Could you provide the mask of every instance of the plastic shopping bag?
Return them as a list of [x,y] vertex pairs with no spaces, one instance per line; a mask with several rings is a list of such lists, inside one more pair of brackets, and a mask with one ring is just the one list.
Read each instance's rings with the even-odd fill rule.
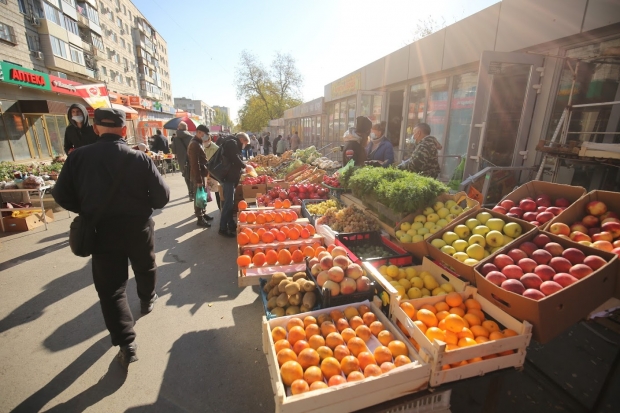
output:
[[195,206],[200,209],[202,209],[206,208],[207,204],[207,195],[205,190],[204,187],[199,187],[196,192],[195,199]]

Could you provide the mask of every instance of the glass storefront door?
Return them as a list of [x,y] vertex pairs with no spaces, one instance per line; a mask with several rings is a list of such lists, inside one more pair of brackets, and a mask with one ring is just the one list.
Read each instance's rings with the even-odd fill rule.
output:
[[371,120],[373,124],[378,123],[385,119],[385,109],[386,93],[382,92],[362,91],[358,91],[357,100],[357,111],[356,116],[366,116]]
[[399,90],[391,91],[389,93],[389,103],[387,117],[387,127],[386,134],[395,149],[396,161],[397,163],[400,159],[400,155],[399,151],[401,139],[403,120],[403,113],[405,92],[403,88]]
[[33,142],[35,151],[33,157],[38,159],[50,157],[50,151],[45,131],[44,123],[42,115],[27,115],[26,117]]
[[536,99],[536,90],[532,87],[540,83],[540,72],[535,69],[543,66],[543,56],[521,53],[509,53],[484,51],[481,57],[472,121],[470,131],[467,158],[463,178],[470,176],[487,166],[519,166],[523,164],[532,115]]

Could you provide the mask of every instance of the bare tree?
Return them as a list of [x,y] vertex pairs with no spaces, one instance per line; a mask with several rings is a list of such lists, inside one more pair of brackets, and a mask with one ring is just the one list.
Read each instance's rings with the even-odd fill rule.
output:
[[411,38],[404,44],[409,44],[419,40],[446,27],[446,21],[443,17],[436,19],[429,15],[425,18],[420,18],[417,22],[415,28],[411,32]]

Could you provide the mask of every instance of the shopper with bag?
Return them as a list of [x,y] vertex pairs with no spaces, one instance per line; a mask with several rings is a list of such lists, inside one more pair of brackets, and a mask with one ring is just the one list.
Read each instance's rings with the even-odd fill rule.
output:
[[119,359],[125,367],[137,360],[133,315],[127,300],[126,289],[128,278],[128,259],[134,272],[142,314],[150,314],[158,297],[155,291],[156,279],[156,269],[154,247],[154,223],[151,217],[153,210],[162,208],[169,202],[169,188],[163,180],[152,160],[144,153],[132,150],[125,142],[126,131],[125,112],[109,108],[99,108],[94,113],[94,130],[99,137],[96,143],[76,149],[68,156],[52,192],[55,201],[64,208],[79,215],[71,225],[69,242],[72,250],[78,256],[92,256],[92,266],[94,285],[99,297],[104,319],[114,346],[120,346]]
[[188,149],[188,160],[190,171],[190,185],[195,194],[199,193],[205,196],[203,205],[202,197],[195,196],[194,206],[194,210],[197,221],[197,226],[204,227],[211,227],[209,221],[214,218],[206,214],[206,181],[208,174],[207,160],[203,145],[203,140],[208,139],[209,135],[209,129],[204,125],[198,125],[196,134],[190,142]]
[[[211,136],[208,135],[203,139],[203,143],[206,157],[208,161],[213,157],[219,148],[219,146],[213,141]],[[209,192],[213,192],[215,195],[217,205],[219,210],[221,210],[221,205],[219,189],[219,185],[218,181],[209,175],[206,181],[206,188]]]
[[185,122],[181,121],[178,126],[177,135],[172,144],[172,152],[176,155],[177,159],[188,189],[188,193],[190,201],[194,201],[194,193],[190,181],[190,175],[187,163],[187,155],[189,144],[193,137],[187,131],[187,125]]
[[[249,144],[250,140],[247,134],[243,133],[239,133],[235,136],[224,138],[220,147],[221,153],[221,163],[225,166],[219,177],[216,170],[215,173],[223,188],[223,192],[224,198],[221,212],[219,234],[223,236],[234,238],[236,237],[236,224],[233,219],[234,199],[235,188],[239,183],[242,170],[247,169],[242,160],[241,155],[243,148]],[[211,167],[212,162],[210,160],[209,165],[210,170],[215,169]],[[217,159],[217,154],[213,157]]]

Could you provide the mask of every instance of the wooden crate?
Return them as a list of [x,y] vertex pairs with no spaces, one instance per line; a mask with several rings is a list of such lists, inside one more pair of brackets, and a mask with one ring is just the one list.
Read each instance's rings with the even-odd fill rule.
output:
[[287,265],[280,265],[257,267],[251,270],[243,269],[239,269],[237,274],[238,276],[238,286],[241,288],[260,284],[260,279],[270,280],[274,273],[279,272],[283,272],[288,275],[292,275],[298,272],[305,272],[306,266],[305,262],[303,263],[298,263]]
[[[519,335],[446,352],[446,344],[435,339],[432,343],[426,336],[412,321],[399,306],[404,301],[396,300],[392,303],[391,313],[393,322],[399,321],[405,326],[411,337],[420,345],[420,357],[431,365],[430,385],[434,387],[446,383],[477,376],[508,367],[520,367],[524,364],[527,347],[531,339],[532,325],[526,321],[521,322],[510,316],[478,294],[476,288],[468,286],[465,291],[460,293],[464,299],[472,297],[481,303],[483,312],[504,327],[516,331]],[[442,370],[442,366],[446,364],[452,364],[478,357],[482,357],[502,352],[515,349],[515,353],[469,364],[459,367]],[[410,302],[418,310],[424,303],[433,305],[444,300],[443,296],[412,300],[403,300]]]
[[400,367],[378,377],[371,377],[364,380],[313,391],[293,396],[289,396],[281,378],[272,337],[271,330],[277,326],[284,326],[293,317],[302,319],[308,315],[316,316],[337,309],[344,311],[349,305],[329,308],[288,317],[280,317],[269,321],[263,316],[263,350],[267,357],[268,366],[274,395],[277,413],[294,413],[309,412],[332,413],[351,412],[423,390],[428,386],[428,380],[430,372],[430,366],[420,359],[418,355],[400,331],[381,312],[375,305],[365,301],[354,305],[366,304],[387,329],[391,331],[395,338],[404,342],[407,346],[413,363]]
[[309,219],[305,218],[300,218],[293,222],[285,222],[277,223],[273,222],[262,224],[250,224],[238,222],[237,227],[237,233],[241,232],[242,229],[247,228],[254,230],[261,228],[270,229],[275,228],[279,228],[283,226],[288,226],[296,224],[299,224],[303,226],[310,225]]
[[395,237],[395,232],[393,226],[388,223],[382,221],[377,213],[365,205],[364,202],[350,194],[345,194],[340,197],[340,201],[347,207],[353,205],[357,207],[376,220],[380,225],[381,230],[387,233],[390,237]]

